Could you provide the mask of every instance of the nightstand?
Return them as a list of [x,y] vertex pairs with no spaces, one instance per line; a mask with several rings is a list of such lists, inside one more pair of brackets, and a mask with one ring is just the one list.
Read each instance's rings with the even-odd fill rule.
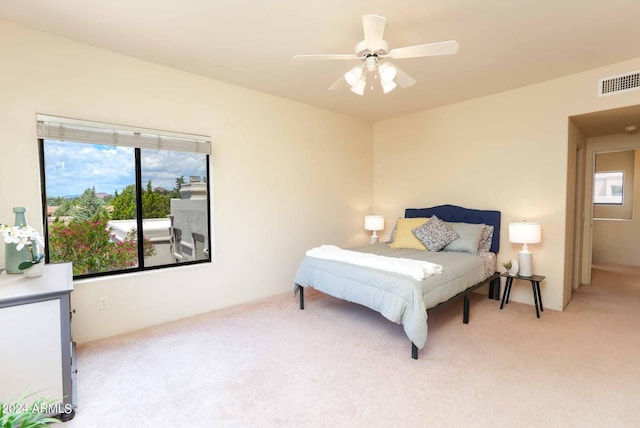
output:
[[537,318],[540,318],[540,311],[544,311],[542,303],[540,288],[540,282],[545,279],[545,276],[535,275],[528,277],[517,275],[510,275],[507,273],[503,273],[501,276],[506,278],[506,282],[505,287],[502,298],[500,309],[502,310],[505,303],[509,303],[509,298],[512,285],[514,279],[526,280],[531,282]]

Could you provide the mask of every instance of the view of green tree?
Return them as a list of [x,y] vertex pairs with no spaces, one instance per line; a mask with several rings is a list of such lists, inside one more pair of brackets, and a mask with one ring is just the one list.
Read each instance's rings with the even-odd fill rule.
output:
[[[114,196],[108,196],[103,199],[97,197],[95,187],[87,188],[80,197],[74,198],[55,197],[47,199],[49,204],[57,204],[56,217],[72,217],[71,222],[54,221],[49,228],[49,255],[52,263],[65,262],[73,262],[74,276],[129,268],[137,266],[137,234],[135,230],[129,233],[124,242],[115,241],[111,235],[111,229],[107,223],[110,219],[117,220],[135,219],[136,215],[136,186],[132,184],[125,187],[120,194],[116,191]],[[179,189],[184,183],[184,177],[177,177],[176,182],[177,190],[154,190],[150,179],[142,193],[143,218],[165,218],[170,212],[170,199],[180,194]],[[155,254],[154,245],[145,237],[144,242],[144,257],[149,257]],[[106,209],[107,205],[113,206],[113,210],[110,214]]]
[[143,218],[165,218],[170,212],[170,195],[157,192],[152,190],[152,182],[148,180],[147,186],[142,195]]
[[[97,197],[95,187],[86,189],[80,197],[75,198],[53,197],[48,199],[48,206],[59,206],[55,213],[55,217],[72,217],[76,220],[86,220],[106,217],[115,220],[136,219],[136,204],[135,185],[131,184],[125,187],[121,192],[115,191],[115,195],[102,198]],[[175,186],[172,190],[158,189],[154,190],[150,179],[142,193],[143,218],[164,218],[170,214],[170,199],[175,198],[180,198],[180,190],[186,182],[184,176],[176,177]],[[114,208],[110,213],[106,210],[107,206]]]
[[[111,229],[107,225],[107,218],[82,221],[73,220],[68,224],[62,221],[54,221],[49,228],[49,254],[51,263],[72,262],[74,275],[80,275],[124,269],[137,266],[137,242],[135,230],[130,233],[123,242],[115,241],[111,238]],[[145,258],[155,255],[155,249],[152,243],[145,238],[143,244]]]
[[104,201],[100,198],[98,198],[95,191],[95,187],[92,187],[85,190],[82,195],[78,199],[77,204],[73,216],[75,220],[82,221],[102,217],[107,217],[107,214]]
[[176,183],[176,184],[173,190],[179,193],[180,190],[183,184],[185,184],[185,180],[184,176],[179,176],[181,177],[177,177],[175,181]]
[[132,184],[125,187],[119,195],[117,190],[111,204],[113,206],[113,210],[110,217],[115,220],[135,219],[136,208],[135,203],[136,199],[135,192],[135,185]]
[[[150,180],[142,194],[143,218],[165,218],[170,212],[170,200],[172,196],[172,192],[164,191],[154,191]],[[111,202],[113,209],[110,217],[115,220],[130,219],[135,218],[136,209],[135,202],[135,185],[129,185],[123,189],[122,193],[115,195]]]
[[47,206],[60,206],[66,200],[65,198],[61,196],[56,196],[58,197],[53,197],[47,198]]
[[55,212],[55,217],[72,216],[75,214],[76,206],[76,199],[63,198],[63,199],[58,208]]

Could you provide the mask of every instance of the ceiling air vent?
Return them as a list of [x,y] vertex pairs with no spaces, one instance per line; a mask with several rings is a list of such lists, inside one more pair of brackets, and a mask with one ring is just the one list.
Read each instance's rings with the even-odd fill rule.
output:
[[599,80],[599,96],[603,96],[627,92],[633,90],[640,89],[640,71],[633,72],[605,78]]

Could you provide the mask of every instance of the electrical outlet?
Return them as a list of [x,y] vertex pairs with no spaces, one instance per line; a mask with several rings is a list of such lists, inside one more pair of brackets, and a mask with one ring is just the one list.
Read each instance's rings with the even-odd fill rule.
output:
[[100,310],[104,310],[109,308],[109,302],[107,297],[105,296],[99,298],[99,308]]

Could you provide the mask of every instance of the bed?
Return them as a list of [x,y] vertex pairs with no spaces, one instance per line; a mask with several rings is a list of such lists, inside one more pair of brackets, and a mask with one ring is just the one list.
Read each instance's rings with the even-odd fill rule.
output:
[[[470,209],[452,205],[442,205],[428,208],[409,208],[405,210],[405,216],[395,224],[399,231],[394,230],[391,243],[382,243],[350,249],[360,255],[382,261],[403,261],[441,267],[435,274],[428,274],[422,279],[405,274],[373,267],[361,266],[344,261],[321,258],[311,251],[301,262],[294,280],[294,292],[299,294],[300,310],[304,309],[304,288],[312,288],[337,298],[359,304],[375,310],[391,321],[401,324],[411,343],[411,355],[413,359],[418,359],[418,350],[425,346],[428,332],[427,319],[429,311],[439,306],[463,298],[463,323],[469,323],[469,292],[484,285],[489,285],[488,298],[500,300],[500,278],[496,268],[500,237],[500,222],[501,216],[500,211]],[[420,224],[426,219],[420,229],[428,227],[432,229],[444,222],[448,229],[457,231],[459,240],[450,236],[448,244],[438,251],[428,251],[424,246],[415,248],[401,243],[406,235],[406,224]],[[476,231],[482,229],[483,251],[467,252],[462,244],[468,245],[466,229]],[[412,229],[413,236],[417,234],[417,229]]]

